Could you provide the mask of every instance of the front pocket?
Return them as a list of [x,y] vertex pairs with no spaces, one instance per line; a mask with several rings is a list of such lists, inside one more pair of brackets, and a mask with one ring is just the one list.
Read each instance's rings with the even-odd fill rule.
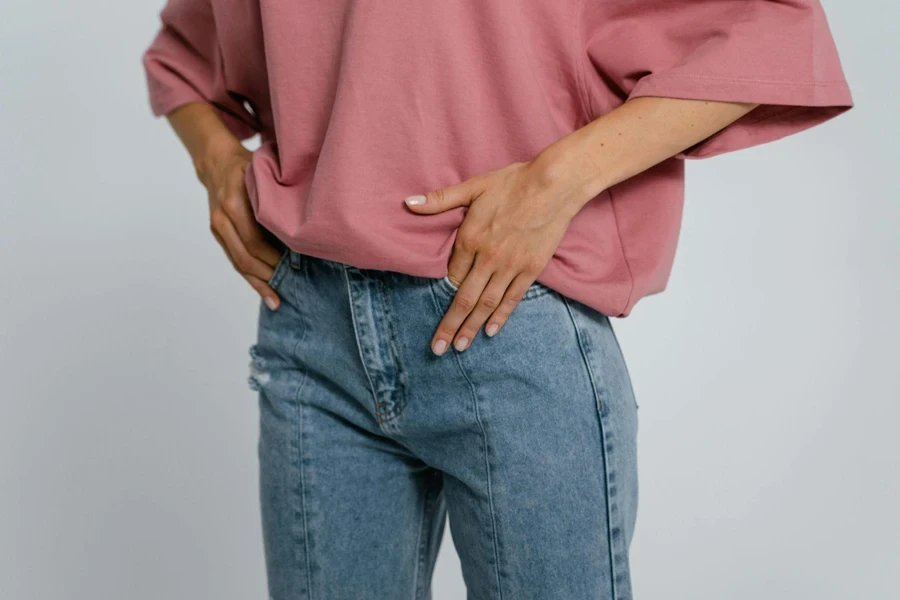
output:
[[267,282],[267,283],[271,289],[276,290],[281,280],[282,280],[287,269],[290,264],[291,252],[289,249],[285,249],[275,267],[273,273]]
[[[522,298],[521,303],[555,291],[547,286],[535,280],[526,291]],[[447,294],[452,297],[457,293],[459,288],[450,280],[447,275],[439,279],[440,288]]]

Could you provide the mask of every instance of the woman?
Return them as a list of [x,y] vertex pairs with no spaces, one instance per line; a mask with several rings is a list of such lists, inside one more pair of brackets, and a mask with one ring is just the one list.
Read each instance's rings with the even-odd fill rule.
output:
[[[262,296],[257,343],[251,348],[251,385],[259,391],[261,505],[270,598],[277,600],[430,598],[430,578],[447,516],[470,599],[624,599],[632,596],[628,554],[637,508],[636,411],[630,380],[608,317],[626,317],[640,298],[665,289],[681,221],[685,159],[708,157],[774,140],[827,121],[853,105],[822,7],[816,0],[499,0],[490,2],[170,0],[161,14],[163,26],[144,57],[153,113],[167,116],[209,193],[211,231],[238,272]],[[257,133],[262,145],[251,154],[239,142]]]

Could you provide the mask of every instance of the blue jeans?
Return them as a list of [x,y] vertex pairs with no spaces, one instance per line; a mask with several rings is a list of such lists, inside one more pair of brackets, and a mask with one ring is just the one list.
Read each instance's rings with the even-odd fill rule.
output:
[[260,415],[259,455],[261,512],[269,592],[271,600],[419,600],[431,598],[431,577],[447,517],[470,600],[624,600],[632,597],[628,553],[636,517],[637,497],[636,449],[637,407],[624,361],[608,317],[535,282],[494,339],[480,332],[468,350],[435,356],[428,345],[456,290],[449,281],[354,267],[287,250],[269,282],[283,300],[277,312],[260,305],[258,340],[251,348],[251,387],[258,391]]

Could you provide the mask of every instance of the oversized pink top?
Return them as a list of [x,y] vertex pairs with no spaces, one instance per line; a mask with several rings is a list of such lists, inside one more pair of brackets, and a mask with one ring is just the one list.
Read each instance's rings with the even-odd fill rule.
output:
[[417,215],[405,207],[404,198],[451,185],[483,172],[533,158],[548,145],[635,96],[654,96],[759,103],[763,105],[702,143],[596,196],[578,213],[538,281],[609,316],[627,316],[640,298],[664,290],[672,267],[682,215],[685,158],[703,158],[771,141],[830,120],[853,105],[823,8],[815,0],[170,0],[160,14],[163,26],[143,56],[153,113],[161,116],[186,103],[204,101],[215,105],[228,127],[242,140],[261,133],[261,141],[245,177],[257,220],[297,252],[355,265],[435,278],[444,276],[464,207],[433,215]]

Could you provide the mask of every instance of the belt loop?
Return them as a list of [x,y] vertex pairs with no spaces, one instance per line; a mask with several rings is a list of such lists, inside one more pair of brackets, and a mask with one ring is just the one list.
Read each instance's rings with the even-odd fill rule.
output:
[[299,271],[303,271],[305,266],[305,256],[302,254],[297,252],[292,249],[289,249],[289,254],[290,266],[295,270]]

